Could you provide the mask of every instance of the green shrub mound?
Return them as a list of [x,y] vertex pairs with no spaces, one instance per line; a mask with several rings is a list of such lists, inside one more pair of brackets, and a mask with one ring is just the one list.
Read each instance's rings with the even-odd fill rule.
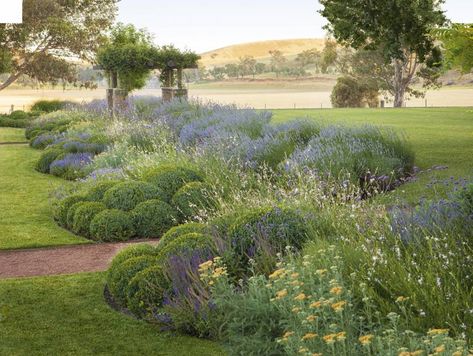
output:
[[67,104],[71,104],[73,103],[68,101],[54,100],[39,100],[34,103],[31,108],[31,111],[36,111],[48,113],[61,110],[65,108]]
[[207,184],[200,182],[191,182],[180,188],[172,198],[172,202],[179,214],[181,221],[188,219],[191,220],[195,220],[202,211],[210,210],[215,208],[215,201],[211,195],[209,186]]
[[90,225],[90,234],[92,238],[98,241],[110,242],[115,241],[125,241],[133,237],[134,235],[133,223],[131,217],[127,213],[117,209],[108,209],[97,214],[92,221]]
[[81,202],[75,210],[72,223],[72,231],[77,234],[87,237],[90,237],[90,226],[91,222],[97,214],[107,209],[104,204],[96,202]]
[[249,258],[253,259],[257,265],[256,269],[261,269],[260,272],[269,272],[273,267],[271,261],[278,252],[284,252],[285,248],[289,246],[297,250],[301,249],[309,234],[309,229],[308,224],[301,211],[288,207],[269,207],[251,210],[237,217],[233,224],[229,227],[226,238],[228,247],[228,251],[224,254],[224,258],[228,266],[230,273],[239,279],[247,275],[249,266]]
[[128,284],[137,273],[158,263],[155,256],[144,256],[134,257],[125,261],[109,272],[107,280],[107,285],[111,294],[119,305],[126,307]]
[[103,202],[111,209],[119,209],[125,211],[133,210],[138,204],[147,200],[159,198],[161,197],[160,191],[151,185],[144,182],[130,181],[120,183],[109,189],[105,193],[103,197]]
[[127,304],[127,308],[139,317],[143,317],[155,308],[161,307],[165,295],[169,292],[171,284],[165,274],[162,266],[158,265],[153,265],[135,274],[128,284],[126,294]]
[[133,246],[128,247],[119,252],[113,259],[111,263],[108,271],[109,274],[113,272],[119,265],[123,263],[129,259],[136,257],[145,256],[157,256],[157,251],[155,247],[151,245],[147,244],[138,244]]
[[164,194],[163,199],[168,202],[170,202],[174,194],[183,186],[187,183],[198,181],[204,181],[201,175],[195,171],[187,168],[171,165],[164,165],[166,166],[161,166],[145,175],[145,180],[150,183],[158,189]]
[[26,112],[21,110],[18,110],[11,112],[9,116],[11,118],[9,119],[18,120],[23,120],[28,119],[32,116]]
[[66,221],[65,227],[70,230],[74,229],[73,228],[74,217],[77,210],[84,202],[85,201],[80,201],[70,206],[70,207],[67,212]]
[[205,234],[209,228],[204,224],[192,222],[193,223],[189,223],[183,224],[173,227],[166,232],[161,238],[159,242],[158,249],[162,249],[168,244],[180,236],[185,235],[190,233],[194,233]]
[[98,183],[89,189],[87,193],[86,194],[87,199],[91,201],[99,202],[103,200],[104,196],[107,191],[115,186],[119,183],[121,182],[118,181],[104,181]]
[[52,148],[54,149],[49,149],[42,153],[39,159],[36,164],[36,170],[42,173],[49,173],[50,171],[50,166],[63,152],[59,149]]
[[53,209],[53,213],[54,219],[59,225],[63,227],[67,227],[67,217],[69,209],[75,204],[77,203],[86,201],[88,199],[84,196],[80,195],[73,195],[61,200],[56,203]]
[[212,252],[216,250],[215,244],[213,240],[210,236],[200,233],[189,233],[180,236],[176,238],[168,243],[164,245],[159,244],[157,247],[158,256],[160,260],[164,261],[173,256],[186,256],[195,251],[200,251],[204,254],[208,252]]
[[174,225],[175,219],[175,210],[168,204],[162,201],[154,199],[143,202],[137,205],[135,209],[131,212],[136,235],[139,237],[146,238],[159,237],[171,227]]

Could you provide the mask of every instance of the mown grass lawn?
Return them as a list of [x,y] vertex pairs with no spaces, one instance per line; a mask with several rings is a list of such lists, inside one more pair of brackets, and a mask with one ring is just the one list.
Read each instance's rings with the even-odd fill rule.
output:
[[[275,123],[294,118],[307,117],[326,124],[340,124],[357,125],[370,124],[390,127],[406,135],[416,154],[416,165],[424,170],[436,166],[448,166],[448,169],[440,171],[433,171],[419,175],[417,182],[407,184],[396,191],[386,195],[380,200],[388,202],[399,200],[414,203],[424,196],[431,197],[434,193],[434,189],[427,189],[426,185],[434,179],[444,180],[452,178],[467,178],[473,176],[473,108],[418,108],[414,109],[366,109],[288,110],[273,110]],[[437,188],[441,192],[443,187],[439,184]]]
[[[50,208],[50,193],[59,186],[65,184],[65,180],[36,172],[33,167],[41,152],[32,149],[25,145],[0,145],[0,249],[15,249],[87,243],[86,239],[76,236],[59,227],[52,219]],[[5,129],[0,129],[0,135],[6,132]]]
[[26,142],[26,140],[24,134],[24,129],[16,128],[0,128],[0,143],[17,142]]
[[0,281],[0,355],[136,355],[205,356],[224,355],[223,351],[215,343],[190,337],[161,332],[156,326],[133,319],[115,311],[106,304],[103,297],[104,273],[89,273],[70,276],[62,276],[4,280]]

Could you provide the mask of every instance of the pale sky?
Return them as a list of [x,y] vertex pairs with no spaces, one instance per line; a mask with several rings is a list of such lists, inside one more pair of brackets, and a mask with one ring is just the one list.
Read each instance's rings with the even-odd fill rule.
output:
[[[317,12],[320,6],[317,0],[120,0],[119,21],[134,24],[140,28],[146,28],[155,35],[155,42],[160,45],[172,43],[182,49],[190,49],[200,53],[233,44],[265,40],[303,38],[323,38],[325,33],[322,27],[325,21]],[[473,23],[473,0],[446,0],[444,8],[447,12],[447,17],[455,22]]]

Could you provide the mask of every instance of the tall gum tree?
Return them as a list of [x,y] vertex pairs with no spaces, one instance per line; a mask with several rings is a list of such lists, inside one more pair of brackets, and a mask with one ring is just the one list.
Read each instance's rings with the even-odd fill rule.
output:
[[72,60],[91,61],[95,52],[102,43],[105,35],[116,17],[118,0],[23,0],[23,24],[0,24],[0,73],[9,73],[8,77],[0,86],[0,90],[5,89],[23,75],[27,75],[43,83],[62,80],[66,82],[73,82],[76,77],[75,65]]
[[447,22],[441,7],[445,0],[386,0],[382,1],[370,0],[319,0],[323,8],[320,12],[329,22],[326,27],[341,44],[357,49],[372,50],[377,50],[381,52],[387,64],[393,67],[392,85],[394,94],[394,107],[402,107],[407,93],[418,93],[410,87],[419,76],[439,67],[441,60],[441,53],[431,33],[431,29],[443,26]]

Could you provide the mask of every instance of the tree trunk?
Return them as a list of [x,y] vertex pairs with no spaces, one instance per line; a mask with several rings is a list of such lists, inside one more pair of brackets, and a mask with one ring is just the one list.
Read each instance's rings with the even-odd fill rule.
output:
[[394,68],[395,72],[393,80],[394,94],[394,107],[397,108],[403,107],[406,87],[404,83],[403,66],[403,62],[400,60],[394,60]]
[[16,81],[19,77],[20,77],[21,73],[11,74],[10,76],[4,83],[0,84],[0,91],[4,90],[6,88]]

